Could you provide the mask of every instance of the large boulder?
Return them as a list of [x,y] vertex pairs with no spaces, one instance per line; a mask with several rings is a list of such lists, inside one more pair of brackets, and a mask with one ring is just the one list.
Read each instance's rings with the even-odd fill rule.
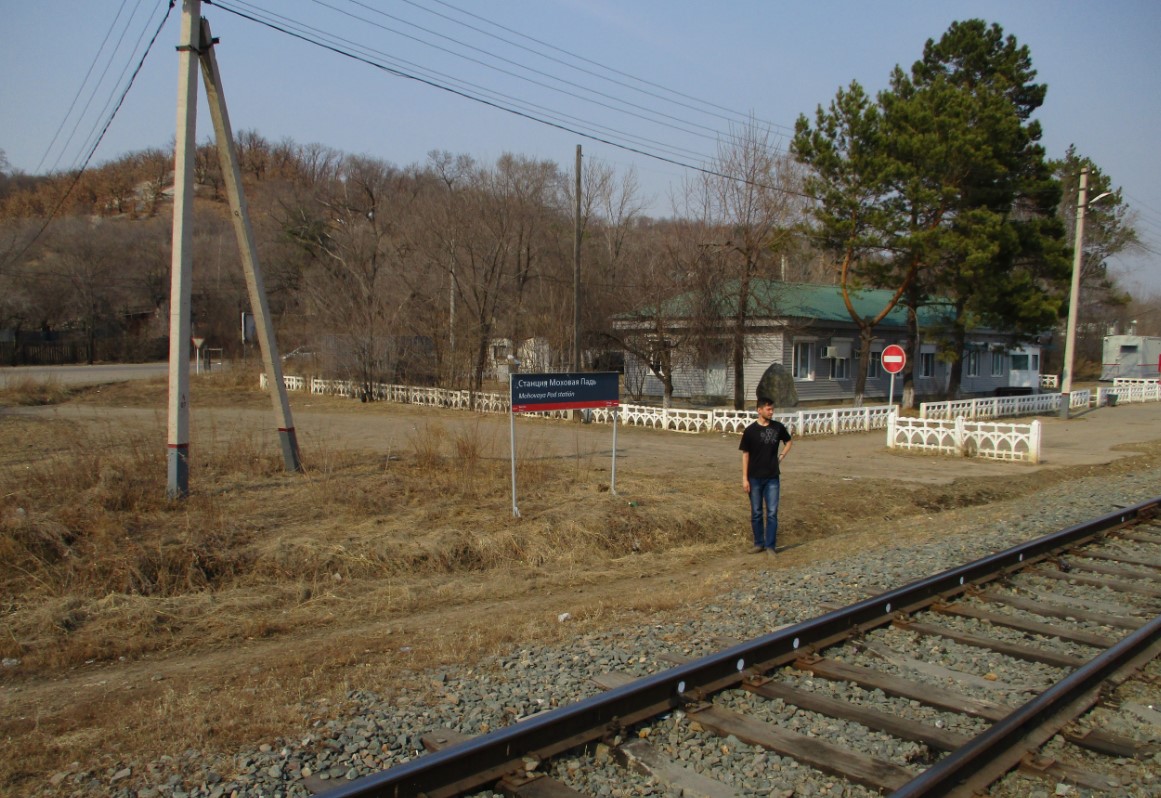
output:
[[776,408],[793,407],[798,404],[798,396],[793,377],[783,365],[778,363],[773,363],[765,371],[757,386],[756,397],[768,397],[772,399]]

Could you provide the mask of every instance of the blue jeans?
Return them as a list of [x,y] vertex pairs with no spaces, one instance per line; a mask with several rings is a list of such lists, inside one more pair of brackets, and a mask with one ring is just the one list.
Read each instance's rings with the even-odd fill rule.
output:
[[[778,523],[777,515],[780,493],[780,478],[759,479],[751,478],[749,482],[750,486],[751,521],[754,545],[771,549],[775,549]],[[765,506],[765,513],[763,518],[763,502]]]

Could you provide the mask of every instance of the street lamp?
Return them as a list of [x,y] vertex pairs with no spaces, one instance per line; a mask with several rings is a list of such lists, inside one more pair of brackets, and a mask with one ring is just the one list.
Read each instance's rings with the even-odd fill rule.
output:
[[1087,193],[1088,167],[1082,167],[1080,175],[1076,217],[1076,227],[1074,241],[1074,254],[1071,279],[1070,294],[1060,400],[1059,414],[1062,419],[1069,416],[1078,310],[1080,282],[1082,267],[1084,224],[1087,206],[1109,196],[1110,192],[1103,192],[1090,201],[1086,199]]

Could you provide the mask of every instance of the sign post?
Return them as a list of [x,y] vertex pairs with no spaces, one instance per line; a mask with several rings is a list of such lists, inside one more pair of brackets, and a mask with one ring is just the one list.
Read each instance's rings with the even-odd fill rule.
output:
[[196,373],[200,375],[200,353],[205,342],[206,338],[194,337],[191,339],[195,348],[196,368]]
[[571,373],[523,373],[515,374],[510,372],[510,432],[512,467],[512,508],[514,517],[520,517],[516,496],[516,458],[514,417],[516,413],[599,408],[614,408],[611,493],[615,495],[616,438],[619,406],[619,375],[615,372]]
[[903,370],[906,363],[906,352],[900,345],[892,344],[884,348],[881,355],[881,362],[883,369],[891,375],[888,399],[888,404],[893,404],[893,399],[895,375]]

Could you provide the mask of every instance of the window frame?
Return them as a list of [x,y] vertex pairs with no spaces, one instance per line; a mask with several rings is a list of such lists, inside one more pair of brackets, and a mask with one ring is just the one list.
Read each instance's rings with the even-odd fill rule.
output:
[[979,351],[974,349],[967,352],[964,359],[964,373],[965,377],[974,378],[979,376]]
[[935,363],[935,352],[931,351],[927,352],[921,351],[919,357],[919,378],[930,379],[935,377],[936,364]]
[[[792,378],[796,380],[810,381],[814,379],[814,351],[816,343],[813,339],[804,341],[795,341],[793,345],[792,364]],[[806,355],[804,364],[802,354]]]
[[850,379],[851,370],[850,366],[851,358],[830,358],[830,380],[845,380]]

